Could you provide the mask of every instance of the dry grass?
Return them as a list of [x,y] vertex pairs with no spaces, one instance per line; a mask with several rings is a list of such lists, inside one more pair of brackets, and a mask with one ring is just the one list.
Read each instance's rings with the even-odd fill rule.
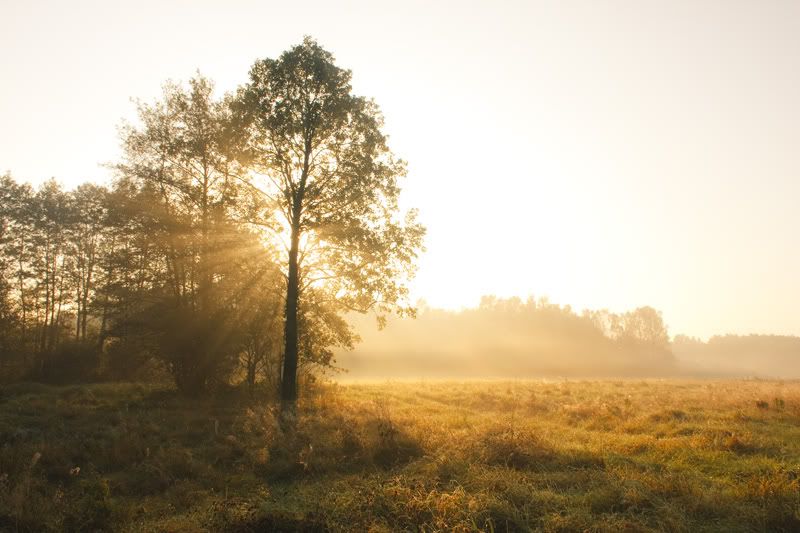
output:
[[678,382],[674,381],[497,382],[331,385],[311,391],[303,401],[297,429],[289,435],[279,431],[272,408],[235,391],[199,403],[186,400],[167,390],[139,385],[104,385],[58,388],[28,385],[5,388],[0,401],[0,530],[19,531],[466,531],[800,531],[800,383],[763,381]]

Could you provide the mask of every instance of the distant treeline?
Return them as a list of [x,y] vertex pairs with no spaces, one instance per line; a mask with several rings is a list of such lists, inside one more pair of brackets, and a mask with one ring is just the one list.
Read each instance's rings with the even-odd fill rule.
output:
[[374,332],[364,317],[352,317],[364,340],[353,353],[339,353],[339,363],[350,371],[344,378],[494,378],[580,376],[648,376],[675,375],[678,371],[676,359],[671,350],[668,334],[660,313],[651,307],[642,307],[626,313],[617,314],[604,310],[576,314],[570,307],[553,304],[544,299],[529,299],[484,297],[477,308],[451,311],[423,307],[415,320],[395,320],[380,332]]
[[713,336],[706,342],[679,334],[673,341],[672,348],[681,366],[685,371],[695,375],[704,375],[725,377],[730,376],[747,376],[792,379],[800,378],[800,337],[771,335],[735,335]]
[[651,307],[643,307],[626,313],[616,314],[605,310],[577,313],[569,307],[551,303],[546,299],[530,299],[485,297],[477,308],[453,311],[422,307],[415,320],[395,320],[379,333],[366,317],[351,317],[364,339],[354,351],[338,353],[339,364],[349,370],[342,379],[482,378],[591,377],[800,377],[800,338],[762,335],[713,337],[707,342],[679,335],[671,342],[660,313]]

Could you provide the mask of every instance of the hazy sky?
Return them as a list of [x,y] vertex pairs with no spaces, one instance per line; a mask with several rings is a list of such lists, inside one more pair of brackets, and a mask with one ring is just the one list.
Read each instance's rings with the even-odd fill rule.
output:
[[153,99],[166,79],[187,80],[198,68],[225,92],[245,81],[248,68],[256,58],[273,57],[310,34],[335,55],[339,64],[353,70],[355,92],[375,98],[384,112],[393,150],[410,163],[403,201],[419,208],[430,233],[414,291],[434,306],[475,305],[481,294],[549,296],[554,302],[619,311],[647,304],[662,310],[671,332],[704,336],[728,332],[800,333],[800,1],[519,1],[271,2],[203,1],[68,2],[64,1],[0,0],[0,170],[37,183],[53,175],[69,187],[84,180],[105,181],[110,173],[98,164],[118,158],[116,127],[122,119],[135,117],[131,98]]

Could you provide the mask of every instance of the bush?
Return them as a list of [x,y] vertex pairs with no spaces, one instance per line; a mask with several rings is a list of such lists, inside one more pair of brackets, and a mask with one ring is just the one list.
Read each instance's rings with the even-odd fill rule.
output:
[[150,347],[134,339],[116,339],[108,344],[105,351],[106,360],[105,377],[112,380],[127,381],[133,381],[141,379],[153,381],[152,370],[155,362]]
[[97,381],[100,373],[101,359],[101,352],[96,343],[73,341],[62,342],[54,351],[49,353],[43,358],[40,379],[46,383],[60,384]]
[[190,396],[197,396],[212,387],[227,384],[237,362],[241,339],[240,331],[232,316],[222,310],[208,314],[189,309],[169,307],[161,308],[156,307],[152,312],[152,317],[158,317],[157,321],[150,320],[147,328],[157,336],[158,355],[166,364],[175,381],[176,386],[181,392]]

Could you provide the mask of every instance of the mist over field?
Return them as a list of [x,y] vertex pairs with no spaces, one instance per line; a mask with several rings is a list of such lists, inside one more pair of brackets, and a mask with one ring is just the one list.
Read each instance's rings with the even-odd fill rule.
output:
[[379,329],[373,316],[349,314],[347,318],[362,339],[353,350],[337,351],[337,366],[345,370],[334,377],[341,382],[364,380],[462,379],[591,378],[693,378],[750,377],[792,379],[800,377],[800,337],[765,335],[719,335],[703,340],[679,334],[671,335],[659,312],[649,307],[640,308],[627,313],[615,314],[605,310],[576,312],[568,306],[551,303],[546,299],[530,299],[484,297],[479,306],[455,311],[432,308],[422,303],[415,318],[390,318],[385,328]]

